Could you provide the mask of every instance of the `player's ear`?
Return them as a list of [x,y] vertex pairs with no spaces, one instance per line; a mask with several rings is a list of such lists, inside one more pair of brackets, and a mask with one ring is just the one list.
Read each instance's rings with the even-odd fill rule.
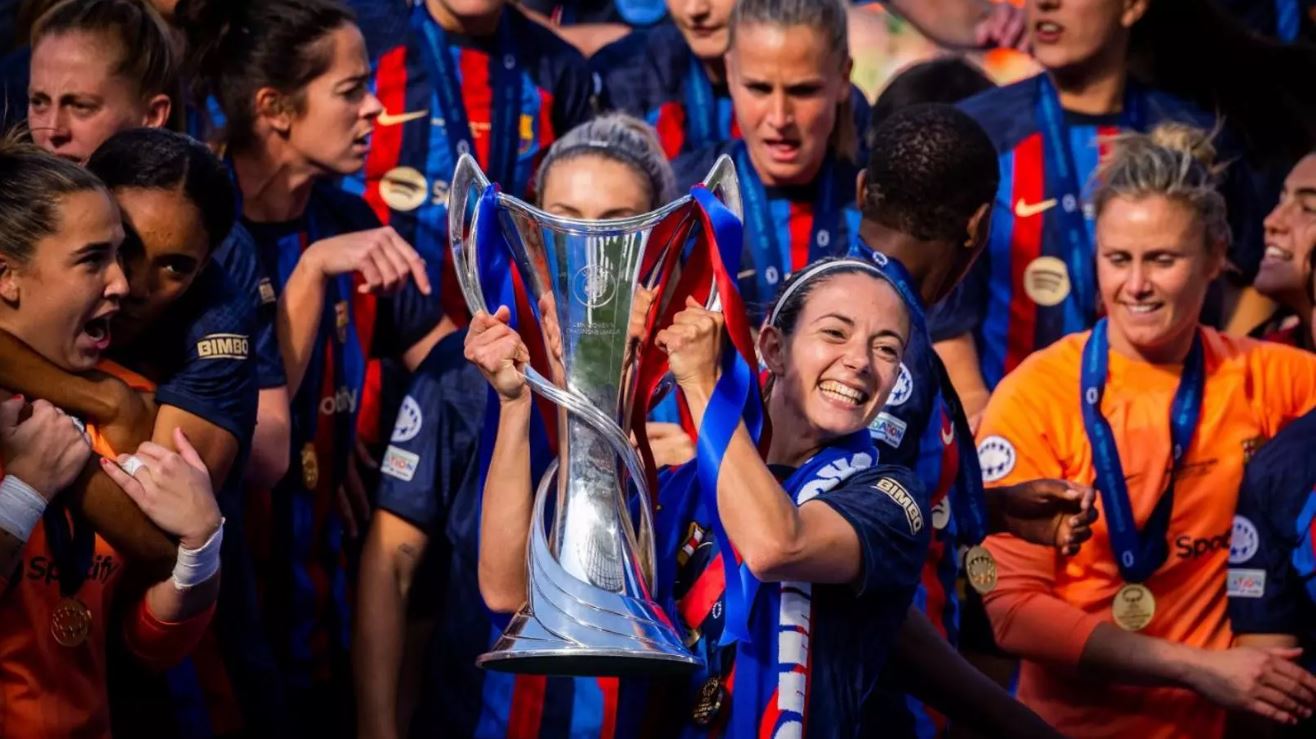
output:
[[988,237],[988,230],[990,225],[991,203],[983,203],[971,217],[968,223],[965,246],[970,249],[975,249],[981,244],[985,244]]
[[762,361],[774,377],[779,377],[784,373],[786,356],[785,345],[785,338],[781,330],[774,326],[764,326],[758,337],[759,353]]
[[862,214],[868,194],[868,185],[867,168],[861,168],[856,178],[856,194],[857,192],[856,204]]
[[17,305],[20,294],[20,280],[17,270],[17,262],[12,258],[0,252],[0,299],[11,305]]

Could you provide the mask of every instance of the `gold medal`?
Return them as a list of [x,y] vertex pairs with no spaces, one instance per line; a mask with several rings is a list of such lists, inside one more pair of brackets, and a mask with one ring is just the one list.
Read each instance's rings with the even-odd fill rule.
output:
[[720,677],[714,676],[707,679],[700,688],[692,715],[692,722],[698,726],[708,726],[714,721],[720,712],[724,701],[725,693]]
[[76,597],[63,597],[51,612],[51,633],[56,642],[65,647],[77,647],[85,641],[90,631],[92,620],[91,610]]
[[345,343],[347,338],[347,331],[349,320],[349,306],[346,300],[336,302],[334,307],[335,313],[335,324],[337,339],[340,344]]
[[301,452],[301,457],[303,480],[305,487],[309,490],[313,490],[317,487],[318,479],[318,465],[316,452],[312,443],[307,442],[304,446]]
[[1121,628],[1127,631],[1140,631],[1148,625],[1155,615],[1156,603],[1152,592],[1144,585],[1137,583],[1124,584],[1115,596],[1112,605],[1112,612],[1115,623]]
[[969,583],[979,594],[985,594],[991,592],[997,584],[997,567],[993,555],[986,547],[979,545],[969,548],[965,555],[964,562],[966,576]]

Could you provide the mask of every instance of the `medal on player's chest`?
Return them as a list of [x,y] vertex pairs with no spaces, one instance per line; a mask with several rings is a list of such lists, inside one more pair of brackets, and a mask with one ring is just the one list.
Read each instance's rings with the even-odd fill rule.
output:
[[334,304],[335,318],[335,324],[336,336],[338,343],[342,344],[346,343],[347,337],[347,331],[349,323],[349,306],[347,300],[340,300]]
[[964,557],[964,568],[967,580],[971,587],[980,594],[985,594],[991,592],[997,584],[997,568],[994,557],[988,549],[980,544],[968,549]]
[[90,609],[73,595],[61,598],[51,613],[50,630],[55,641],[62,646],[72,648],[82,645],[91,631],[92,615]]
[[301,458],[303,482],[307,490],[314,490],[317,486],[319,475],[317,455],[313,443],[307,442],[303,447],[301,451]]
[[1116,594],[1112,603],[1112,613],[1114,622],[1121,628],[1127,631],[1142,631],[1154,618],[1156,607],[1155,598],[1150,589],[1139,583],[1126,583]]
[[725,697],[725,690],[719,676],[711,676],[701,686],[697,695],[691,717],[694,724],[702,727],[709,726],[720,713]]

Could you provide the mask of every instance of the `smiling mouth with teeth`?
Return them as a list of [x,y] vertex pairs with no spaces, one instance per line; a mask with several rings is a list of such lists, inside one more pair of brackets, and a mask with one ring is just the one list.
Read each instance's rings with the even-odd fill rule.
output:
[[831,397],[850,403],[857,406],[865,403],[869,399],[869,394],[861,390],[856,389],[839,382],[829,380],[820,383],[819,387],[820,391]]
[[1286,261],[1291,261],[1293,258],[1293,253],[1289,251],[1276,246],[1269,246],[1265,247],[1264,256],[1265,257]]

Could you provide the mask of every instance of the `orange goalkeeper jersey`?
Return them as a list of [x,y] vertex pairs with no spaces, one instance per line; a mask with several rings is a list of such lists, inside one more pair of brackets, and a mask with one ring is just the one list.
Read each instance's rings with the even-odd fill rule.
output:
[[[1316,357],[1284,346],[1231,337],[1203,329],[1206,377],[1200,421],[1176,478],[1167,560],[1145,583],[1156,599],[1156,612],[1143,634],[1197,647],[1223,650],[1232,640],[1226,616],[1226,586],[1237,493],[1246,459],[1261,443],[1316,404]],[[1000,644],[1023,658],[1018,697],[1065,735],[1083,737],[1212,737],[1221,734],[1224,713],[1189,690],[1112,685],[1110,680],[1088,677],[1077,667],[1084,644],[1101,621],[1112,622],[1111,601],[1124,582],[1116,565],[1103,510],[1091,539],[1074,558],[1002,534],[986,542],[998,562],[999,582],[984,601]],[[1039,478],[1062,478],[1091,486],[1095,480],[1091,446],[1084,428],[1080,404],[1080,359],[1089,331],[1067,337],[1030,357],[1003,381],[991,397],[978,436],[980,461],[987,486],[1009,485]],[[1111,352],[1102,410],[1113,431],[1127,481],[1133,516],[1141,528],[1170,480],[1170,404],[1178,386],[1181,366],[1153,366]]]

